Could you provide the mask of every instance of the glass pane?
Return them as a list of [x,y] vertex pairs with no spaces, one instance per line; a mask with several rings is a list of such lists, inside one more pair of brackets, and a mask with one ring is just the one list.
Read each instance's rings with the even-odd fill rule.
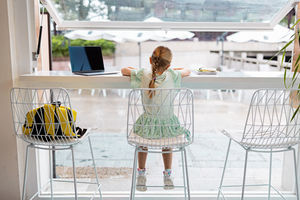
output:
[[157,22],[161,21],[170,22],[270,22],[273,17],[288,3],[288,0],[275,0],[271,1],[267,0],[50,0],[54,5],[62,19],[67,20],[90,21],[144,21],[150,18],[149,22]]
[[[70,91],[72,103],[72,108],[78,112],[79,126],[83,128],[94,128],[91,138],[99,178],[102,185],[102,192],[129,192],[131,186],[132,168],[134,152],[134,148],[127,143],[126,132],[126,122],[128,90],[104,90],[84,90],[79,92],[75,89]],[[195,142],[187,148],[190,187],[192,193],[208,191],[217,192],[221,177],[228,143],[228,138],[219,132],[223,129],[230,131],[242,130],[248,110],[249,104],[253,91],[248,90],[238,91],[194,90],[195,120]],[[263,184],[268,182],[269,154],[251,152],[249,156],[247,172],[247,184]],[[233,142],[231,148],[224,181],[224,185],[239,185],[242,181],[245,151],[237,144]],[[77,178],[82,181],[90,177],[95,178],[88,142],[87,141],[75,146],[75,160],[77,168]],[[149,154],[147,160],[147,184],[152,185],[161,185],[163,180],[163,162],[160,154]],[[72,180],[72,163],[70,151],[56,151],[56,179],[65,179]],[[282,185],[282,175],[283,153],[275,153],[273,157],[273,170],[272,185],[279,189],[289,193],[289,189]],[[182,185],[182,164],[180,153],[174,153],[172,165],[175,185]],[[65,192],[73,192],[73,185],[66,185],[66,183],[56,182],[56,191]],[[88,187],[82,183],[77,185],[79,193],[92,192],[96,191],[95,187]],[[267,187],[248,187],[246,191],[267,191]],[[224,191],[241,191],[241,187],[233,187]],[[182,194],[182,187],[171,191],[171,193]],[[160,188],[156,189],[148,188],[149,191],[165,192]],[[242,94],[242,100],[238,102],[238,96]],[[222,101],[218,95],[222,95]]]

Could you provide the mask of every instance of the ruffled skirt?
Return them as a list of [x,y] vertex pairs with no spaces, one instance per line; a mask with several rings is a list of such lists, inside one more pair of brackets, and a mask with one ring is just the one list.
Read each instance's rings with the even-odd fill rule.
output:
[[188,140],[190,136],[190,131],[184,127],[183,126],[178,119],[174,114],[168,117],[162,118],[158,118],[155,116],[150,114],[144,113],[137,120],[134,125],[133,130],[135,134],[147,139],[154,139],[169,138],[176,137],[180,135],[184,135]]

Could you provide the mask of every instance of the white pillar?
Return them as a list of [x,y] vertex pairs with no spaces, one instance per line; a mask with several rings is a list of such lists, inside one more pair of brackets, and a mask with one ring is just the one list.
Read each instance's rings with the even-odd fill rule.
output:
[[277,67],[278,71],[281,71],[282,69],[282,64],[285,64],[283,63],[282,62],[283,55],[281,54],[280,53],[277,57],[277,63],[278,61]]
[[261,54],[257,54],[256,57],[257,61],[258,59],[257,66],[257,70],[260,71],[260,64],[262,63],[264,55],[260,53]]
[[[32,66],[31,53],[36,40],[34,27],[32,24],[34,21],[33,7],[34,1],[30,0],[2,0],[0,3],[0,25],[1,29],[0,34],[0,42],[1,46],[0,51],[0,66],[1,70],[0,77],[0,114],[1,118],[0,122],[1,127],[0,148],[0,189],[1,199],[17,200],[20,199],[21,189],[23,182],[24,161],[25,147],[24,142],[17,140],[13,130],[12,116],[10,106],[10,96],[9,91],[17,81],[18,75],[31,72]],[[36,190],[36,173],[31,173],[36,171],[35,156],[33,150],[29,161],[31,167],[28,172],[32,174],[28,178],[29,193]]]
[[0,174],[0,189],[1,199],[6,199],[15,200],[20,199],[20,193],[19,174],[18,165],[17,144],[15,135],[13,133],[12,115],[11,114],[9,98],[10,98],[9,89],[13,86],[12,71],[12,61],[10,37],[9,20],[9,15],[12,14],[8,12],[8,0],[0,1],[0,25],[1,29],[0,34],[0,42],[1,46],[0,51],[0,66],[1,70],[0,77],[0,103],[1,117],[0,124],[1,128],[0,149],[0,159],[1,157],[0,166],[1,171]]
[[246,52],[242,52],[241,55],[242,61],[241,70],[243,70],[245,65],[245,63],[243,59],[246,59],[247,57],[247,53]]
[[231,51],[229,53],[230,58],[228,64],[228,68],[231,68],[232,62],[232,58],[234,57],[234,53],[235,52]]

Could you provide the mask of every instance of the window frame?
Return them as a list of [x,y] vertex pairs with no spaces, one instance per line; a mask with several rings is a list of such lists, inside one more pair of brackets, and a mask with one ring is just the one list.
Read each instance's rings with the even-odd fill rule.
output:
[[145,22],[141,21],[137,22],[125,21],[107,21],[103,22],[91,21],[77,21],[63,20],[59,15],[57,11],[54,7],[50,0],[41,0],[42,3],[48,11],[55,22],[59,30],[64,30],[87,29],[91,30],[98,29],[104,29],[143,30],[177,30],[200,31],[230,31],[253,30],[271,30],[275,25],[279,23],[282,18],[292,9],[296,6],[294,5],[300,0],[289,0],[287,4],[283,7],[281,9],[278,13],[274,15],[270,22]]

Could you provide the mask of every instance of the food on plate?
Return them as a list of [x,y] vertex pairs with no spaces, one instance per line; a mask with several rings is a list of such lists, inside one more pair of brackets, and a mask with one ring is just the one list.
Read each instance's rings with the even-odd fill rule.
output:
[[200,72],[216,72],[216,69],[214,68],[210,68],[202,67],[197,70]]

